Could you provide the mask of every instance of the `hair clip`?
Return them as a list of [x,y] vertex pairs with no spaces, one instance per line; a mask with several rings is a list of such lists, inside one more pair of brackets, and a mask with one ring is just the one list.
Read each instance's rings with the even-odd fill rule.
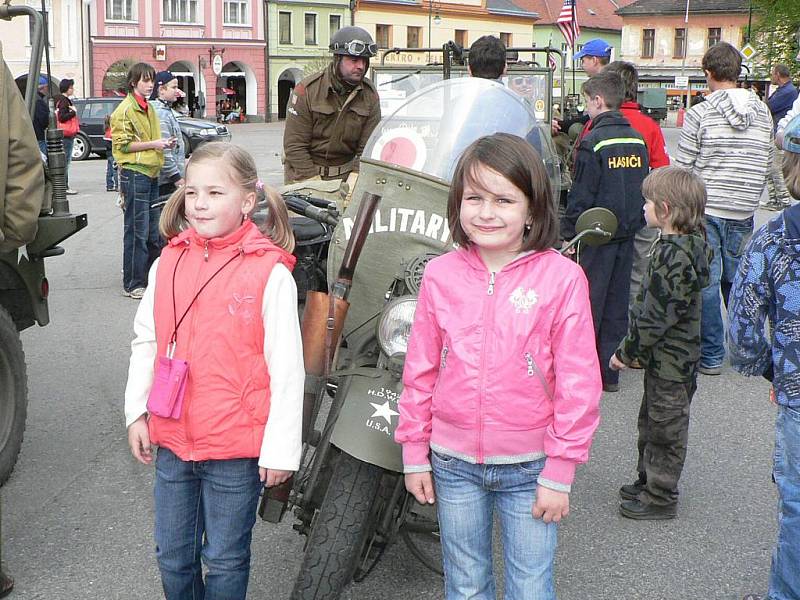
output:
[[264,189],[264,183],[262,180],[258,179],[255,185],[258,190],[263,191]]

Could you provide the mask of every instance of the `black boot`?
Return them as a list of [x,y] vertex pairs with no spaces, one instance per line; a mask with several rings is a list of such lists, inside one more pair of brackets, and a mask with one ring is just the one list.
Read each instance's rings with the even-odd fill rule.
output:
[[638,498],[639,493],[645,489],[646,483],[646,473],[640,472],[637,480],[631,484],[627,484],[622,486],[619,491],[620,497],[624,500],[633,500]]
[[675,518],[677,515],[677,504],[664,505],[644,504],[637,499],[622,502],[619,509],[622,516],[630,519],[639,520],[663,520]]

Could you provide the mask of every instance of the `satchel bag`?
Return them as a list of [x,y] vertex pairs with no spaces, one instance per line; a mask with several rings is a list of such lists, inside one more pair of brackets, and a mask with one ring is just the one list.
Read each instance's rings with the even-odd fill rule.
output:
[[172,280],[173,307],[175,326],[168,345],[166,355],[158,357],[155,368],[153,381],[147,401],[147,409],[150,414],[165,418],[179,419],[182,411],[189,371],[189,365],[187,361],[174,358],[178,329],[199,296],[208,284],[227,266],[242,253],[237,253],[227,261],[203,284],[190,302],[179,320],[177,314],[175,303],[175,278],[179,264],[186,252],[184,249],[176,262]]
[[80,127],[80,123],[79,118],[75,113],[72,118],[64,122],[62,122],[57,119],[57,123],[58,129],[62,130],[65,138],[71,138],[76,136],[79,131]]

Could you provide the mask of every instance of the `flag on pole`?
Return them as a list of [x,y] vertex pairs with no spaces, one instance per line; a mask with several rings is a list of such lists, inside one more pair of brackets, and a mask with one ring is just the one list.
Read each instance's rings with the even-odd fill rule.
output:
[[569,47],[574,49],[575,43],[580,35],[580,28],[577,20],[576,5],[577,0],[565,0],[556,22]]
[[556,71],[558,67],[558,64],[555,58],[555,54],[548,53],[548,66],[551,71]]

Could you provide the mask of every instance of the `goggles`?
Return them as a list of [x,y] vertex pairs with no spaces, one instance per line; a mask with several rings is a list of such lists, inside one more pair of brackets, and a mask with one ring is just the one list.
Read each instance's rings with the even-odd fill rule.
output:
[[375,56],[377,53],[377,44],[373,43],[369,44],[359,40],[354,40],[344,43],[335,42],[332,46],[332,51],[343,50],[348,54],[352,56]]

